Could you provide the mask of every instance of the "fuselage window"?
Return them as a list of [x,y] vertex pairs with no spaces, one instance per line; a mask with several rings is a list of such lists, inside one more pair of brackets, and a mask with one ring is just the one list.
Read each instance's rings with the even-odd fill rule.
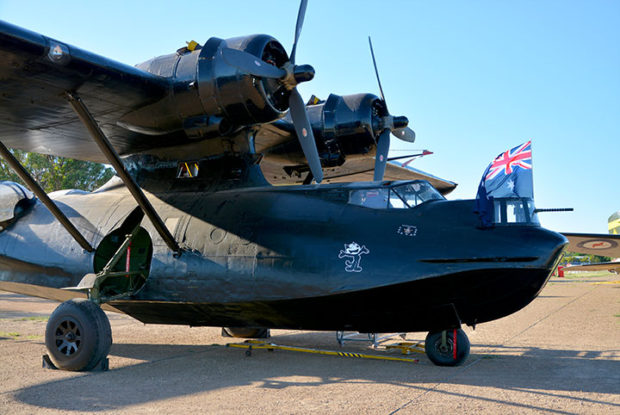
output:
[[496,224],[523,224],[527,223],[534,224],[540,224],[535,209],[533,200],[529,199],[516,199],[501,198],[494,200],[494,219]]

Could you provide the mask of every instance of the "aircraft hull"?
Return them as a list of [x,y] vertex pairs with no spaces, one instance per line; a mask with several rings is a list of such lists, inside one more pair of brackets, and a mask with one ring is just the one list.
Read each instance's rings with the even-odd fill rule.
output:
[[[497,319],[511,314],[521,309],[534,300],[550,276],[550,270],[493,269],[479,272],[462,273],[336,295],[287,300],[233,303],[189,303],[138,301],[116,301],[109,304],[145,323],[199,326],[260,327],[309,330],[353,330],[363,332],[408,332],[437,330],[459,327],[461,323],[472,325]],[[462,294],[450,298],[446,297],[446,284]]]
[[[372,332],[437,330],[490,321],[514,313],[532,301],[544,286],[567,241],[563,236],[531,224],[479,229],[472,201],[435,201],[410,209],[370,209],[351,205],[337,193],[349,194],[347,188],[330,185],[295,189],[264,188],[206,194],[188,193],[165,194],[150,198],[186,251],[180,258],[175,258],[145,218],[141,223],[153,240],[153,254],[146,284],[129,297],[108,302],[107,306],[147,323],[176,324],[199,326],[262,327],[317,330],[354,330]],[[84,294],[61,289],[76,286],[84,275],[93,271],[94,255],[82,251],[39,203],[30,212],[0,234],[0,289],[64,301]],[[97,246],[123,223],[136,206],[124,188],[97,194],[63,194],[56,197],[57,202]],[[348,256],[346,248],[355,242],[360,253]],[[51,231],[36,234],[40,225]]]

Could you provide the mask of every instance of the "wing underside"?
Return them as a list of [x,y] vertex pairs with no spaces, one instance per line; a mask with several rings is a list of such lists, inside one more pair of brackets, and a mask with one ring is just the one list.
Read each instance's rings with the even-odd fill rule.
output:
[[4,22],[0,20],[0,80],[2,87],[0,98],[0,140],[9,147],[28,151],[100,162],[104,162],[105,158],[91,139],[66,100],[65,93],[69,91],[76,93],[81,97],[109,139],[120,154],[128,154],[174,142],[175,134],[164,136],[151,136],[134,132],[121,127],[116,123],[127,113],[161,99],[165,96],[168,86],[167,80],[134,67],[122,64]]

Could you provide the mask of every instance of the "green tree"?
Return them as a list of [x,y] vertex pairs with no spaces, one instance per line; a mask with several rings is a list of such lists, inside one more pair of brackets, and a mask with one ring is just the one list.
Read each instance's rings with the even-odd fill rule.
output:
[[[99,187],[109,180],[115,173],[113,169],[102,164],[54,156],[27,152],[19,150],[10,151],[46,192],[50,192],[63,189],[78,189],[91,191]],[[24,184],[3,159],[0,163],[0,180],[7,180]]]
[[612,260],[610,257],[591,255],[586,255],[578,253],[572,252],[566,252],[559,265],[565,265],[568,263],[586,263],[584,264],[593,263],[609,262]]

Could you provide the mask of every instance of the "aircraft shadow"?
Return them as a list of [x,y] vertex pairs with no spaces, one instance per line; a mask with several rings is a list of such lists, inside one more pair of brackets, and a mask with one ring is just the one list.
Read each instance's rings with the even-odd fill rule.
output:
[[[620,409],[620,405],[613,402],[620,380],[620,361],[602,358],[599,351],[547,350],[529,347],[521,356],[496,354],[492,355],[472,354],[465,366],[454,368],[435,367],[421,354],[419,364],[329,357],[283,351],[254,350],[252,357],[246,357],[244,350],[215,345],[114,344],[110,355],[111,369],[106,372],[93,372],[38,384],[18,390],[13,395],[18,401],[37,407],[67,411],[96,412],[117,410],[131,406],[228,388],[247,386],[269,389],[280,389],[330,384],[355,385],[365,384],[392,385],[409,388],[413,396],[430,390],[447,395],[500,403],[516,409],[529,409],[562,413],[546,407],[478,396],[445,390],[447,385],[463,385],[519,391],[563,399],[571,399],[606,405]],[[120,367],[114,367],[115,358],[135,359],[139,362]],[[598,394],[592,399],[570,396],[572,392]],[[489,345],[500,353],[510,349]],[[304,377],[304,381],[292,381],[292,377]],[[611,394],[608,401],[600,394]],[[503,398],[507,394],[497,393]]]

